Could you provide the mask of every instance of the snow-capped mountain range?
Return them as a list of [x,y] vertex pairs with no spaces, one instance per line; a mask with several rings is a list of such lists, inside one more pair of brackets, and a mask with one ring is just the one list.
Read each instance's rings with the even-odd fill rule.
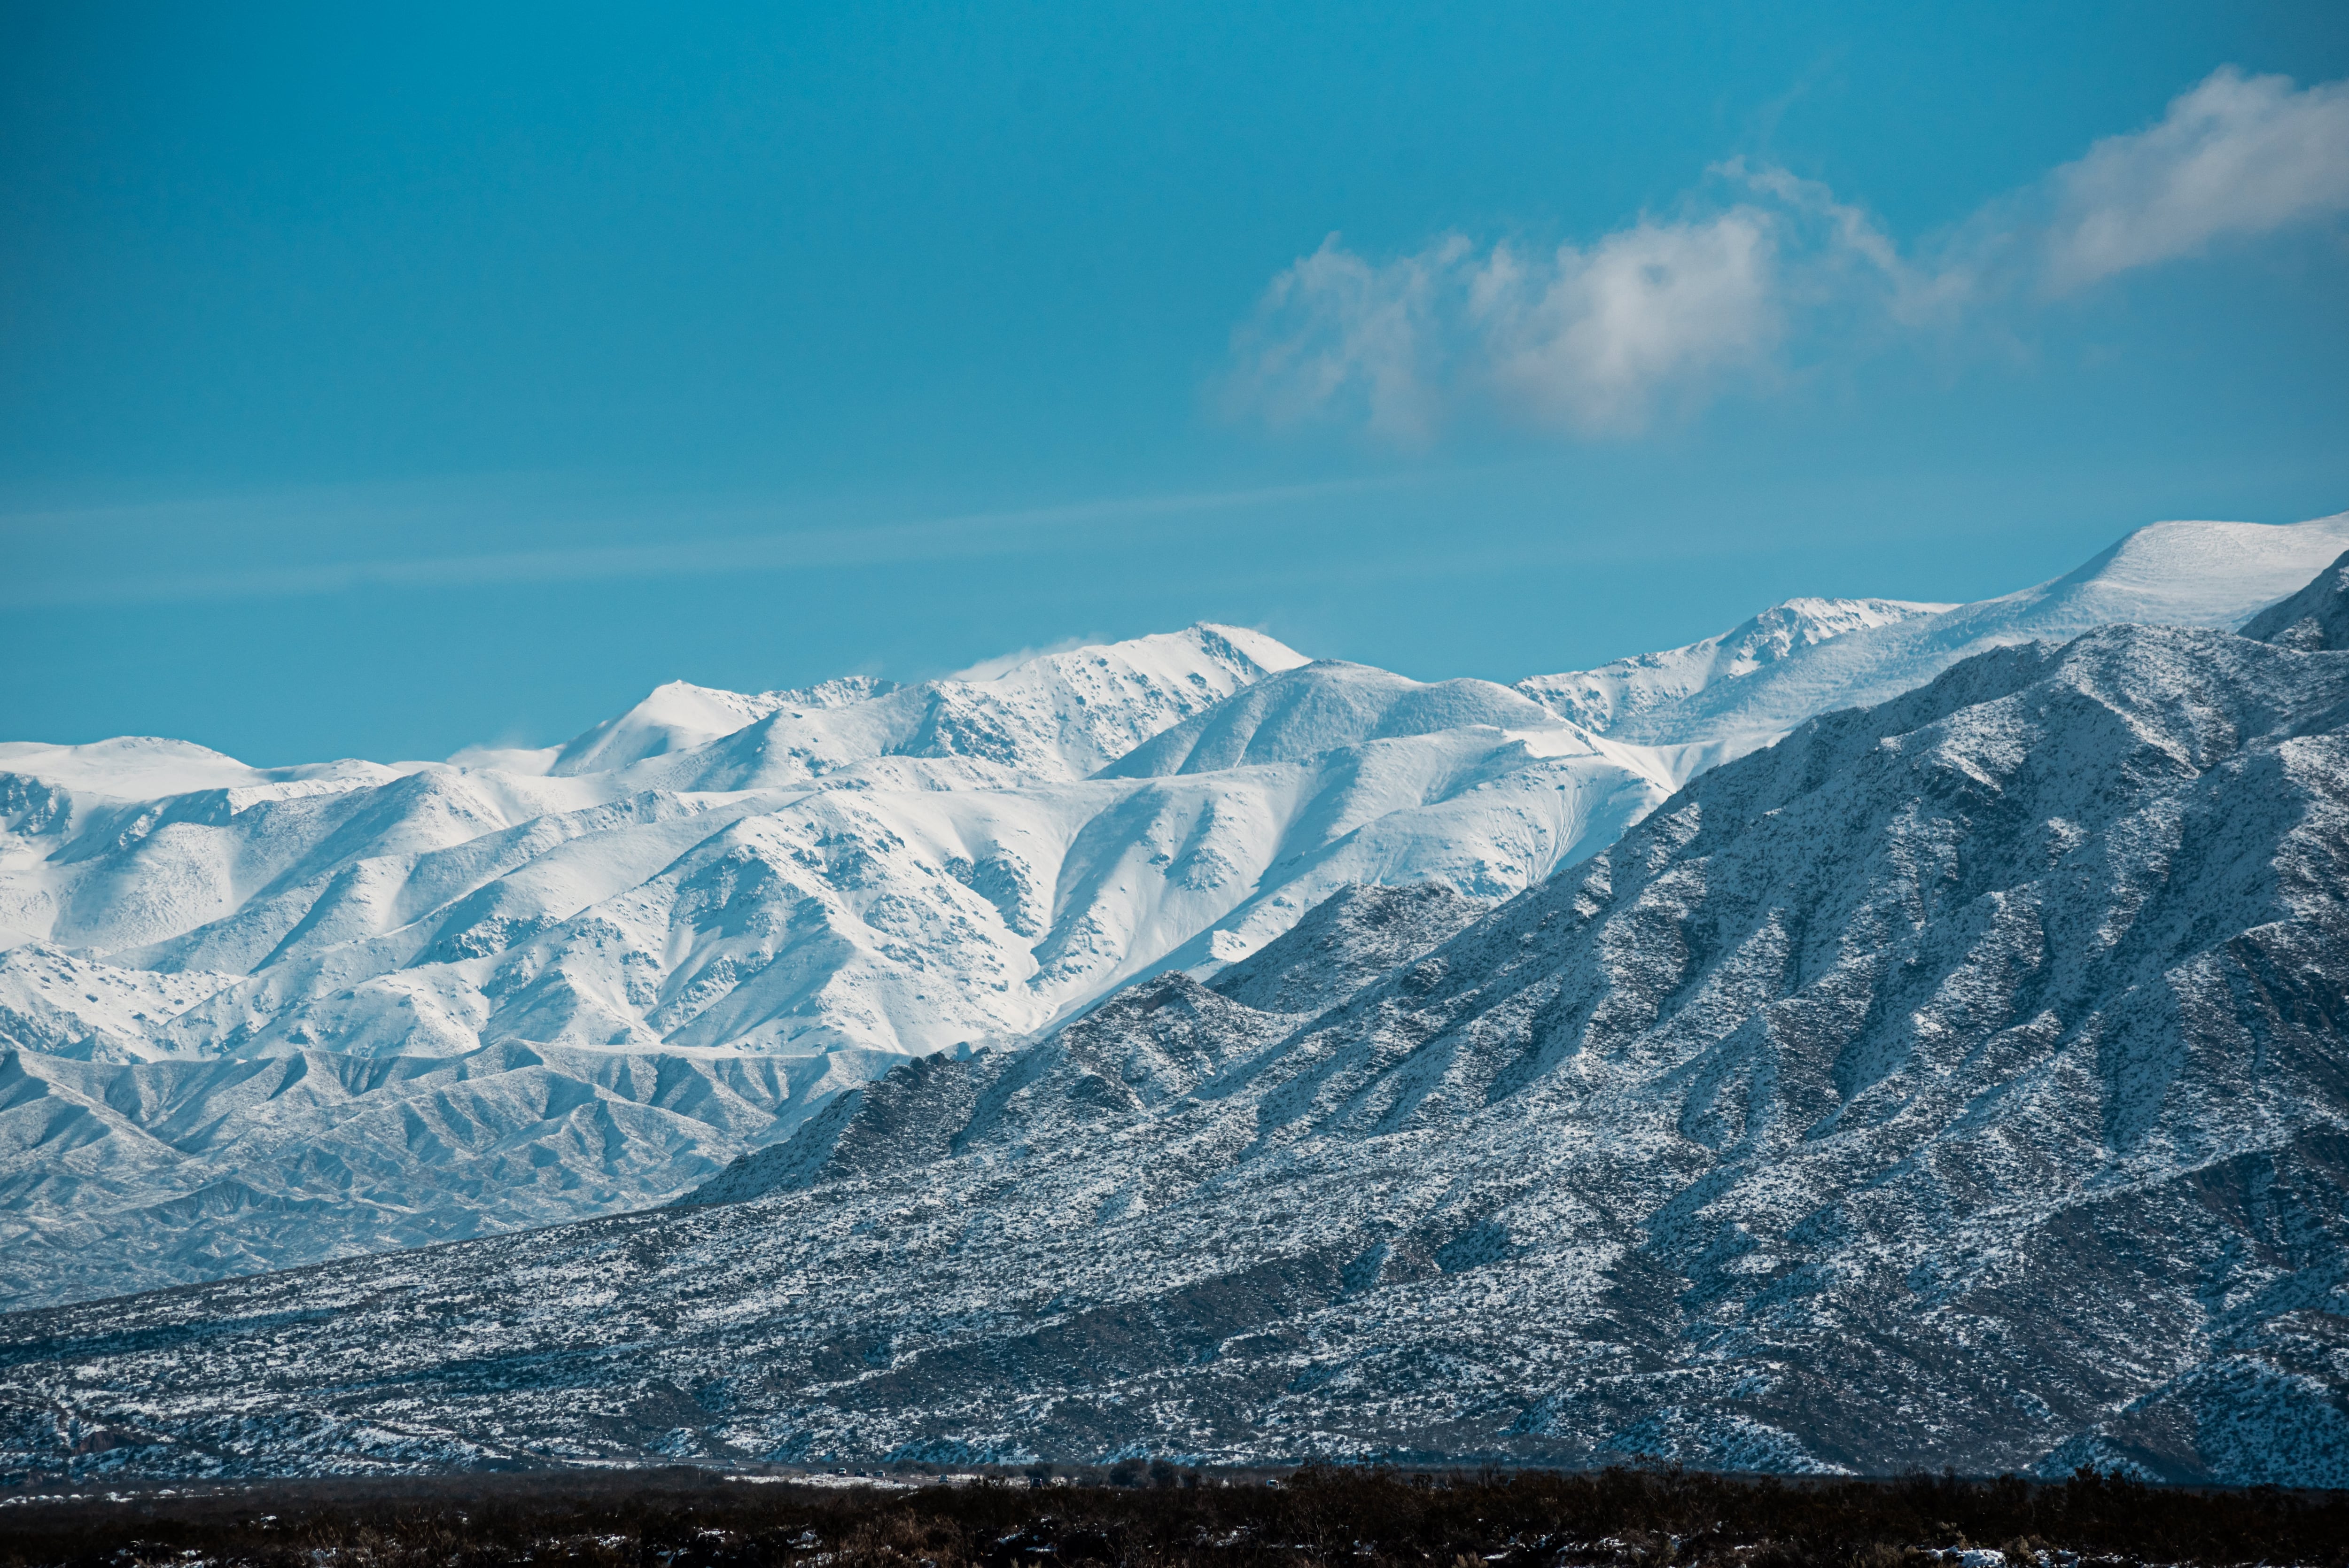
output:
[[1972,605],[1795,599],[1705,643],[1571,675],[1432,684],[1299,654],[1260,634],[1216,626],[1030,658],[987,677],[895,686],[861,678],[750,696],[674,683],[563,747],[423,764],[347,761],[263,770],[182,742],[127,738],[83,747],[0,744],[0,1301],[56,1302],[666,1202],[910,1057],[984,1051],[1034,1038],[1134,981],[1172,970],[1204,981],[1257,953],[1344,887],[1433,883],[1479,907],[1516,895],[1612,844],[1698,772],[1764,746],[1819,714],[1910,691],[1976,652],[2123,622],[2232,627],[2296,588],[2349,543],[2349,516],[2295,525],[2158,523],[2055,583]]
[[[0,1319],[0,1464],[19,1472],[189,1475],[548,1462],[1100,1459],[1138,1451],[1245,1463],[1316,1456],[1588,1463],[1643,1455],[1769,1471],[2116,1468],[2170,1481],[2349,1484],[2349,553],[2241,629],[2127,624],[1981,650],[1887,701],[1833,711],[1692,780],[1609,842],[1495,906],[1439,880],[1340,889],[1260,947],[1206,975],[1162,968],[1018,1048],[922,1057],[831,1099],[668,1209]],[[1503,698],[1379,681],[1360,703],[1267,693],[1303,670],[1263,677],[1127,755],[1144,778],[1222,777],[1409,712],[1506,716]]]

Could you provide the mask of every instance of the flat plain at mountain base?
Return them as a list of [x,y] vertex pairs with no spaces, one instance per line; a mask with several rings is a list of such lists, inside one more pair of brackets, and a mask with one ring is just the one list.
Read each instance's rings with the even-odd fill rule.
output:
[[1228,1568],[1331,1563],[1564,1568],[1618,1563],[1643,1568],[2127,1568],[2153,1563],[2349,1563],[2349,1493],[2158,1489],[2085,1470],[2055,1485],[1936,1478],[1792,1482],[1660,1470],[1435,1475],[1328,1468],[1282,1474],[1205,1472],[1132,1460],[1105,1471],[939,1474],[907,1471],[869,1478],[722,1476],[698,1470],[483,1475],[392,1481],[318,1481],[211,1491],[0,1498],[0,1564],[305,1564],[662,1563],[667,1568],[1072,1568],[1078,1564],[1209,1564]]

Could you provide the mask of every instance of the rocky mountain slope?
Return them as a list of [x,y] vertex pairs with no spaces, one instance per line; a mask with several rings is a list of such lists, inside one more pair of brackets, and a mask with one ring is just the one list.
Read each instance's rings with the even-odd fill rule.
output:
[[1599,854],[1486,911],[1442,890],[1352,892],[1205,985],[1179,970],[1143,979],[1025,1048],[910,1062],[728,1168],[684,1207],[0,1320],[11,1467],[168,1474],[653,1458],[1500,1456],[1577,1462],[1647,1453],[1738,1470],[2066,1469],[2089,1461],[2171,1479],[2349,1486],[2349,653],[2305,645],[2345,609],[2336,572],[2262,642],[2219,631],[2127,626],[1979,654],[1890,702],[1817,717],[1773,748],[1702,775]]
[[[85,747],[0,745],[0,1303],[52,1302],[665,1202],[908,1057],[1029,1039],[1136,978],[1174,968],[1205,978],[1257,951],[1342,886],[1434,882],[1470,901],[1506,899],[1609,843],[1692,774],[1860,691],[1912,686],[1968,650],[2126,613],[2231,625],[2337,554],[2349,521],[2293,526],[2158,524],[2058,584],[1957,611],[1878,601],[1792,601],[1723,638],[1578,677],[1430,683],[1297,654],[1257,634],[1216,627],[1027,659],[981,676],[895,687],[867,679],[749,696],[673,684],[564,747],[437,764],[354,762],[260,770],[186,743],[129,738]],[[1605,711],[1559,693],[1615,693]]]

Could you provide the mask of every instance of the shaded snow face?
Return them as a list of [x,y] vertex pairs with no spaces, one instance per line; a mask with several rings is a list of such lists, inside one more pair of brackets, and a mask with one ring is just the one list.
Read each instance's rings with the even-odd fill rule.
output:
[[[13,1378],[0,1439],[10,1466],[155,1474],[690,1457],[833,1460],[925,1451],[1093,1459],[1143,1449],[1226,1460],[1471,1453],[1579,1464],[1642,1454],[1748,1470],[2061,1470],[2089,1460],[2178,1480],[2346,1485],[2349,1296],[2349,656],[2195,629],[2118,628],[1980,655],[1889,704],[1830,715],[1691,784],[1598,855],[1486,911],[1437,890],[1349,892],[1206,985],[1178,971],[1139,980],[1024,1048],[903,1065],[704,1183],[688,1206],[313,1271],[0,1320]],[[76,1437],[98,1429],[118,1446],[73,1458]]]
[[[1913,686],[1964,651],[2122,611],[2238,620],[2289,587],[2276,573],[2340,531],[2335,520],[2288,529],[2162,524],[2057,584],[1958,611],[1882,601],[1794,601],[1708,643],[1616,665],[1620,707],[1561,718],[1561,681],[1429,683],[1298,654],[1258,634],[1220,626],[1026,659],[989,676],[896,687],[864,678],[750,696],[674,684],[564,747],[446,765],[350,762],[259,770],[186,743],[133,738],[88,747],[0,746],[0,1044],[20,1054],[0,1114],[0,1302],[97,1294],[667,1201],[909,1056],[1030,1039],[1134,979],[1174,969],[1206,980],[1257,953],[1341,888],[1430,886],[1465,907],[1505,901],[1606,847],[1694,773],[1861,693]],[[318,1061],[307,1088],[261,1095],[245,1063]]]

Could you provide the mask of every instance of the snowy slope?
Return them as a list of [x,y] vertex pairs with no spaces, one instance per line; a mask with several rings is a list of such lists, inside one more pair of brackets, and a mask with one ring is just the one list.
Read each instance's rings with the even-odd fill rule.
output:
[[[1258,634],[1216,626],[1022,660],[991,676],[895,686],[862,677],[753,696],[674,684],[559,748],[470,756],[465,765],[351,762],[260,770],[180,741],[0,747],[0,1042],[25,1057],[18,1098],[0,1101],[1,1302],[120,1289],[667,1200],[745,1150],[780,1142],[828,1099],[911,1055],[1019,1041],[1162,969],[1207,976],[1258,950],[1341,887],[1433,882],[1468,901],[1505,900],[1611,842],[1696,770],[1767,738],[1744,725],[1845,702],[1855,683],[1915,684],[1969,647],[2112,610],[2229,622],[2294,585],[2276,575],[2341,520],[2288,529],[2158,524],[2063,583],[1956,612],[1880,601],[1797,601],[1708,643],[1594,672],[1610,707],[1566,704],[1571,682],[1430,682],[1299,655]],[[223,1114],[200,1145],[158,1130],[160,1109],[242,1078],[187,1077],[188,1066],[330,1057],[363,1058],[349,1109],[297,1094]],[[636,1069],[595,1066],[595,1052],[725,1083],[750,1112],[646,1121]],[[470,1140],[537,1172],[528,1180],[476,1180],[414,1099],[461,1082]],[[178,1206],[226,1182],[254,1199],[181,1240]],[[603,1146],[585,1142],[556,1102],[608,1119]],[[568,1087],[480,1098],[515,1070]],[[378,1159],[370,1140],[421,1127],[410,1153]],[[1868,641],[1940,627],[1917,648]],[[739,1083],[727,1057],[774,1060]],[[65,1115],[74,1094],[111,1109]],[[33,1057],[81,1064],[63,1078]]]
[[[0,1321],[0,1449],[10,1467],[84,1476],[397,1470],[440,1464],[1071,1458],[1146,1451],[1223,1460],[1449,1455],[1588,1463],[1644,1455],[1771,1471],[2126,1468],[2168,1480],[2348,1486],[2349,1009],[2349,655],[2199,629],[2119,627],[1979,655],[1889,703],[1808,721],[1781,745],[1705,774],[1595,857],[1488,911],[1441,891],[1350,891],[1206,985],[1180,972],[1143,980],[1023,1048],[906,1063],[719,1173],[684,1207]],[[2339,612],[2341,574],[2282,629]]]
[[[1579,843],[1608,841],[1662,797],[1660,785],[1587,748],[1536,758],[1518,738],[1469,730],[1343,748],[1304,762],[1215,775],[905,794],[851,789],[739,799],[700,810],[642,799],[532,826],[526,858],[511,829],[414,857],[383,857],[305,880],[300,913],[265,903],[164,947],[171,971],[125,970],[31,944],[0,955],[0,1027],[30,1051],[114,1063],[107,1095],[141,1106],[187,1061],[335,1052],[383,1064],[373,1100],[398,1105],[412,1075],[440,1075],[505,1045],[553,1058],[605,1051],[708,1075],[715,1058],[754,1055],[781,1062],[763,1126],[698,1134],[695,1158],[660,1164],[640,1151],[612,1156],[626,1169],[526,1195],[493,1182],[436,1188],[429,1159],[401,1163],[411,1206],[443,1216],[388,1232],[363,1215],[280,1232],[274,1263],[303,1263],[390,1236],[453,1235],[565,1214],[669,1198],[755,1139],[779,1138],[823,1094],[860,1082],[904,1054],[1018,1037],[1157,965],[1213,965],[1249,951],[1349,882],[1442,880],[1479,899],[1505,897],[1540,879]],[[105,1202],[116,1286],[168,1282],[187,1257],[155,1214],[199,1188],[231,1178],[264,1196],[317,1206],[359,1191],[336,1173],[372,1164],[370,1124],[323,1127],[305,1100],[230,1119],[196,1159],[151,1160],[143,1112],[75,1127],[76,1171],[140,1173]],[[79,1187],[63,1187],[49,1106],[21,1096],[0,1106],[0,1123],[31,1119],[0,1161],[23,1190],[9,1202],[41,1233],[86,1250],[95,1221]],[[493,1140],[524,1150],[550,1130],[536,1104],[469,1112]],[[17,1288],[93,1278],[37,1262],[39,1237],[21,1232],[5,1250]],[[332,1153],[321,1168],[287,1173],[274,1151],[287,1139]],[[440,867],[462,851],[464,880]]]
[[142,800],[218,789],[240,803],[382,783],[404,769],[356,760],[261,770],[190,742],[141,737],[124,737],[78,747],[18,742],[0,743],[0,775],[38,779],[57,788],[115,799]]

